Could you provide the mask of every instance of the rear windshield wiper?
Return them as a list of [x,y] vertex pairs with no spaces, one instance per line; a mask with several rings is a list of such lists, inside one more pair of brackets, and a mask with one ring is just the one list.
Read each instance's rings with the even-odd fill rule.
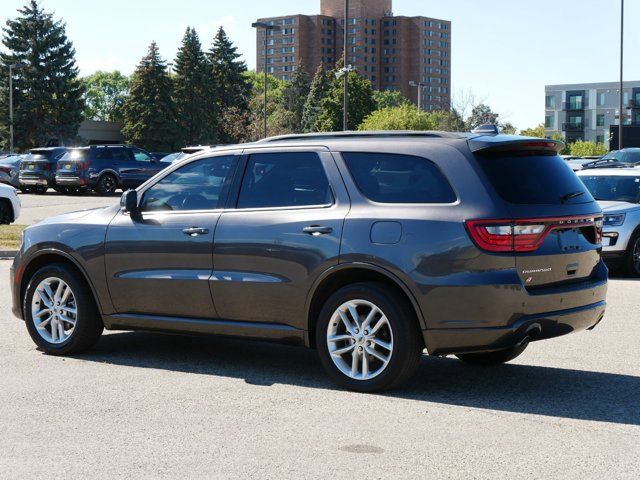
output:
[[582,196],[586,192],[582,191],[578,191],[570,193],[569,193],[562,196],[560,198],[561,203],[565,203],[569,200]]

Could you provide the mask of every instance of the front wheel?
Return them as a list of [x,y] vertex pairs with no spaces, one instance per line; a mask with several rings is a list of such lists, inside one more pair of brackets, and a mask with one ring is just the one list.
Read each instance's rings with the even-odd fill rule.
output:
[[522,354],[527,347],[529,342],[525,340],[523,343],[507,349],[491,352],[461,354],[455,355],[462,361],[469,364],[483,366],[493,366],[506,363],[516,358]]
[[80,352],[94,345],[103,331],[103,323],[94,301],[90,290],[79,274],[63,264],[53,264],[42,268],[33,275],[27,287],[23,304],[25,322],[30,335],[36,345],[46,353],[56,355],[66,355]]
[[627,273],[632,276],[636,277],[640,277],[640,232],[636,232],[630,241],[625,260]]
[[328,374],[338,385],[354,391],[371,392],[395,388],[408,380],[416,372],[422,353],[423,345],[415,314],[406,299],[384,285],[377,283],[359,283],[344,287],[332,295],[325,304],[320,314],[316,329],[316,344],[321,362]]

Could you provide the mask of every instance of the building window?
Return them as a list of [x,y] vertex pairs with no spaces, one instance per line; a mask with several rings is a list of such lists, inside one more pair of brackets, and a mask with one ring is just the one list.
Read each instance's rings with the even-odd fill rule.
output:
[[548,116],[545,116],[545,128],[550,129],[554,128],[553,127],[553,121],[554,117],[550,115],[546,115]]
[[581,94],[574,94],[568,96],[567,107],[570,110],[581,110],[583,107],[583,95]]
[[545,98],[545,107],[549,109],[555,108],[555,97],[552,95],[547,95]]
[[603,144],[604,144],[605,138],[605,136],[603,135],[597,135],[596,138],[596,143]]
[[605,92],[598,92],[597,95],[597,106],[604,106],[606,101],[606,96]]
[[598,114],[596,118],[596,126],[600,127],[604,127],[605,125],[605,115],[603,114]]

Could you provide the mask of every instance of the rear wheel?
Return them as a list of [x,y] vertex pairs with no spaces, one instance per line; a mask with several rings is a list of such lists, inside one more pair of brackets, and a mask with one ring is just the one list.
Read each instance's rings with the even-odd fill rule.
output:
[[484,366],[494,366],[506,363],[516,358],[524,352],[528,345],[529,341],[524,341],[523,343],[507,349],[491,352],[478,353],[460,354],[456,355],[459,359],[468,364]]
[[46,193],[48,189],[48,187],[42,186],[38,186],[34,188],[34,192],[37,194],[42,195]]
[[83,279],[75,272],[64,264],[54,264],[42,268],[35,273],[28,284],[24,299],[23,308],[26,325],[31,337],[38,347],[46,353],[56,355],[66,355],[80,352],[94,345],[103,331],[103,324],[90,290]]
[[629,275],[636,277],[640,277],[640,231],[634,234],[629,244],[626,255],[625,262],[626,270]]
[[316,344],[321,362],[328,374],[338,385],[354,391],[373,392],[397,387],[409,379],[416,371],[422,354],[423,346],[414,312],[405,299],[383,284],[375,283],[360,283],[347,286],[339,290],[328,299],[320,314],[316,328]]
[[103,174],[98,181],[95,190],[100,195],[109,195],[115,193],[118,186],[118,182],[116,177],[111,174]]

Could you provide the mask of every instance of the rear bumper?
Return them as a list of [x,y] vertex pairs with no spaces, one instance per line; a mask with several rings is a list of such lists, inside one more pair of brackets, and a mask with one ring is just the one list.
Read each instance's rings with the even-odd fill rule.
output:
[[50,182],[48,178],[42,177],[20,177],[20,181],[19,179],[21,185],[30,186],[49,186]]
[[593,328],[603,319],[607,302],[603,300],[586,306],[543,314],[520,317],[516,322],[508,327],[496,327],[461,329],[443,329],[427,330],[423,332],[427,349],[431,355],[438,355],[490,351],[508,348],[521,343],[527,336],[533,341],[557,337],[570,333]]
[[88,186],[88,182],[85,178],[77,176],[56,176],[55,179],[57,185],[66,186],[71,186],[84,187]]

